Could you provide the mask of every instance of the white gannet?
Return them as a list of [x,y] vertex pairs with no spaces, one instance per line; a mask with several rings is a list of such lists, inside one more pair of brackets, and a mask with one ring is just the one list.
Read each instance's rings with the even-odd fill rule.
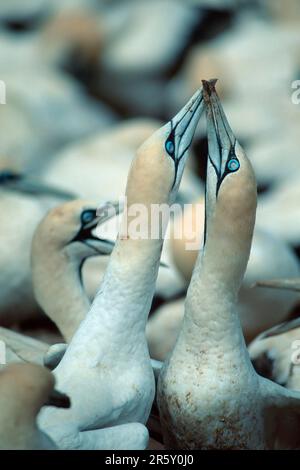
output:
[[90,308],[90,300],[84,288],[82,280],[82,268],[86,259],[90,257],[110,253],[112,244],[107,240],[98,238],[92,233],[99,223],[103,223],[118,212],[119,208],[117,204],[109,203],[97,207],[96,203],[82,200],[75,200],[54,208],[45,216],[38,226],[33,236],[31,257],[33,288],[35,297],[40,306],[56,325],[66,341],[70,341],[74,333]]
[[[126,191],[127,207],[123,217],[123,230],[116,243],[98,293],[87,315],[78,328],[62,360],[54,372],[58,382],[58,388],[71,394],[72,406],[68,413],[57,413],[50,409],[44,410],[40,417],[40,424],[62,448],[73,448],[78,440],[78,432],[84,430],[94,430],[112,425],[133,422],[140,426],[147,421],[154,397],[154,376],[145,336],[145,328],[153,296],[163,242],[163,233],[154,239],[149,236],[145,238],[137,237],[131,234],[129,227],[136,219],[130,211],[136,203],[147,211],[142,217],[144,222],[150,227],[148,216],[154,204],[164,204],[168,208],[175,200],[194,132],[203,110],[202,91],[197,91],[184,108],[169,122],[157,131],[138,149],[129,172]],[[106,431],[102,429],[93,433]],[[128,227],[124,231],[124,223]]]
[[247,266],[255,220],[256,202],[256,186],[255,177],[250,163],[232,132],[212,83],[204,82],[204,95],[207,106],[207,123],[209,148],[206,189],[206,224],[204,248],[196,263],[186,299],[184,320],[179,337],[169,360],[165,362],[158,380],[158,402],[165,443],[168,448],[203,449],[261,449],[272,448],[276,422],[288,409],[300,413],[300,394],[286,389],[258,375],[252,366],[243,336],[236,306],[238,291]]
[[53,449],[57,448],[53,441],[37,427],[36,419],[41,407],[47,404],[66,408],[70,406],[69,398],[59,393],[54,390],[54,377],[52,373],[43,367],[32,364],[10,364],[0,371],[0,450],[30,450]]

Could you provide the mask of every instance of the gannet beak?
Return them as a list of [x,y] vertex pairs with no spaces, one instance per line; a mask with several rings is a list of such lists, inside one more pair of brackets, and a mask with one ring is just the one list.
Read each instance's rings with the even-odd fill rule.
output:
[[[228,162],[231,158],[236,159],[235,153],[236,139],[229,125],[225,114],[215,88],[216,80],[206,81],[203,80],[203,94],[206,107],[207,123],[208,149],[208,158],[215,171],[218,178],[218,185],[219,187],[227,171],[231,171],[235,170],[234,164],[230,170],[226,166]],[[237,165],[236,169],[238,169],[238,161]]]
[[206,107],[207,127],[208,149],[206,192],[205,236],[206,236],[207,222],[214,211],[219,189],[225,177],[230,173],[236,172],[240,168],[240,164],[236,154],[236,149],[237,141],[229,125],[220,101],[215,89],[216,80],[203,81],[203,95]]
[[189,148],[192,142],[197,125],[204,109],[204,105],[202,89],[197,91],[185,106],[181,109],[171,121],[172,129],[177,147],[177,152],[175,152],[175,159],[180,160]]
[[76,235],[70,242],[80,241],[94,250],[96,254],[103,255],[107,255],[111,253],[114,246],[114,242],[99,237],[94,235],[93,231],[98,227],[115,216],[119,214],[122,210],[122,206],[117,202],[106,202],[97,209],[90,209],[88,212],[92,214],[92,218],[87,222],[83,222],[78,233]]
[[76,195],[67,191],[55,187],[49,186],[41,182],[33,180],[28,178],[23,174],[14,172],[10,170],[2,170],[0,173],[0,185],[9,189],[34,195],[46,195],[63,199],[68,200],[76,199]]
[[71,407],[71,403],[70,399],[67,395],[60,392],[54,389],[50,394],[47,401],[45,402],[44,406],[53,406],[59,408],[69,408]]
[[166,140],[165,145],[166,152],[168,153],[173,160],[175,165],[175,174],[174,185],[179,184],[187,154],[192,142],[197,125],[204,109],[204,105],[202,91],[202,89],[197,91],[189,101],[176,115],[167,126],[171,126],[171,130]]
[[296,291],[300,292],[300,278],[296,278],[294,279],[275,279],[263,281],[259,281],[255,283],[255,286],[260,287],[264,287],[278,289],[282,289]]

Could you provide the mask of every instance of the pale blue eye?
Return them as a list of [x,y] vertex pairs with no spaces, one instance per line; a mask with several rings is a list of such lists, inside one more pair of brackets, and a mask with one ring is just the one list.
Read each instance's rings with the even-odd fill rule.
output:
[[95,211],[91,210],[87,210],[83,212],[81,216],[81,222],[84,224],[86,224],[92,221],[94,221],[93,220],[95,216]]
[[165,146],[167,151],[170,155],[174,153],[175,148],[174,143],[170,140],[167,141]]
[[234,158],[233,158],[229,160],[227,164],[227,169],[232,172],[233,172],[237,171],[240,167],[240,164],[238,160]]

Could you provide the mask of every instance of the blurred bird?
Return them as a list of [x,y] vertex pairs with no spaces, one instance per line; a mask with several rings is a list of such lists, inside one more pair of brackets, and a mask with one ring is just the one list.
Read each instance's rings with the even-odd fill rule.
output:
[[[300,350],[300,319],[297,318],[273,327],[265,331],[256,338],[248,347],[251,359],[256,369],[260,374],[269,378],[278,383],[286,386],[290,388],[300,389],[300,382],[297,381],[298,375],[295,371],[300,367],[296,367],[300,362],[298,355]],[[280,290],[288,290],[300,292],[300,278],[292,278],[290,279],[276,279],[258,282],[256,286]],[[296,365],[294,371],[293,364],[293,357]]]
[[293,247],[298,248],[300,243],[300,203],[300,176],[295,172],[294,176],[277,184],[274,188],[265,194],[262,194],[258,208],[257,215],[257,224],[261,227],[275,235],[293,246]]
[[0,341],[2,341],[5,346],[4,350],[5,360],[4,362],[8,364],[12,362],[29,362],[37,364],[43,365],[44,357],[47,352],[49,348],[49,344],[43,342],[22,334],[16,332],[12,330],[0,327]]
[[57,448],[53,441],[37,427],[36,419],[41,407],[45,405],[66,408],[70,406],[68,397],[54,390],[54,376],[46,369],[40,366],[31,364],[11,364],[0,371],[0,419],[1,423],[0,430],[0,449],[5,450],[32,450],[53,449]]
[[1,160],[0,165],[0,215],[1,225],[0,262],[1,266],[0,281],[0,321],[3,326],[17,322],[36,315],[38,310],[32,291],[30,263],[30,248],[33,232],[46,211],[53,204],[70,199],[71,194],[49,185],[42,184],[39,180],[27,177]]

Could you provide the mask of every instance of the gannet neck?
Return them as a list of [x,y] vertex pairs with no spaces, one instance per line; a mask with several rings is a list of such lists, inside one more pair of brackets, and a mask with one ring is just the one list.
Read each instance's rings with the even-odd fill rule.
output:
[[49,318],[53,320],[68,343],[70,341],[79,324],[89,310],[90,303],[82,283],[81,276],[81,267],[78,261],[69,257],[65,251],[57,251],[53,246],[52,250],[50,246],[42,246],[34,249],[34,255],[32,258],[32,274],[35,297],[37,301]]
[[[145,338],[145,328],[154,293],[162,246],[162,241],[140,240],[136,244],[132,241],[127,244],[122,240],[117,243],[100,288],[89,313],[89,321],[94,323],[94,332],[98,330],[100,334],[110,338],[107,346],[109,350],[132,354],[133,351],[140,347],[147,350]],[[120,341],[121,336],[127,338],[125,342]],[[109,335],[113,326],[113,334]]]

